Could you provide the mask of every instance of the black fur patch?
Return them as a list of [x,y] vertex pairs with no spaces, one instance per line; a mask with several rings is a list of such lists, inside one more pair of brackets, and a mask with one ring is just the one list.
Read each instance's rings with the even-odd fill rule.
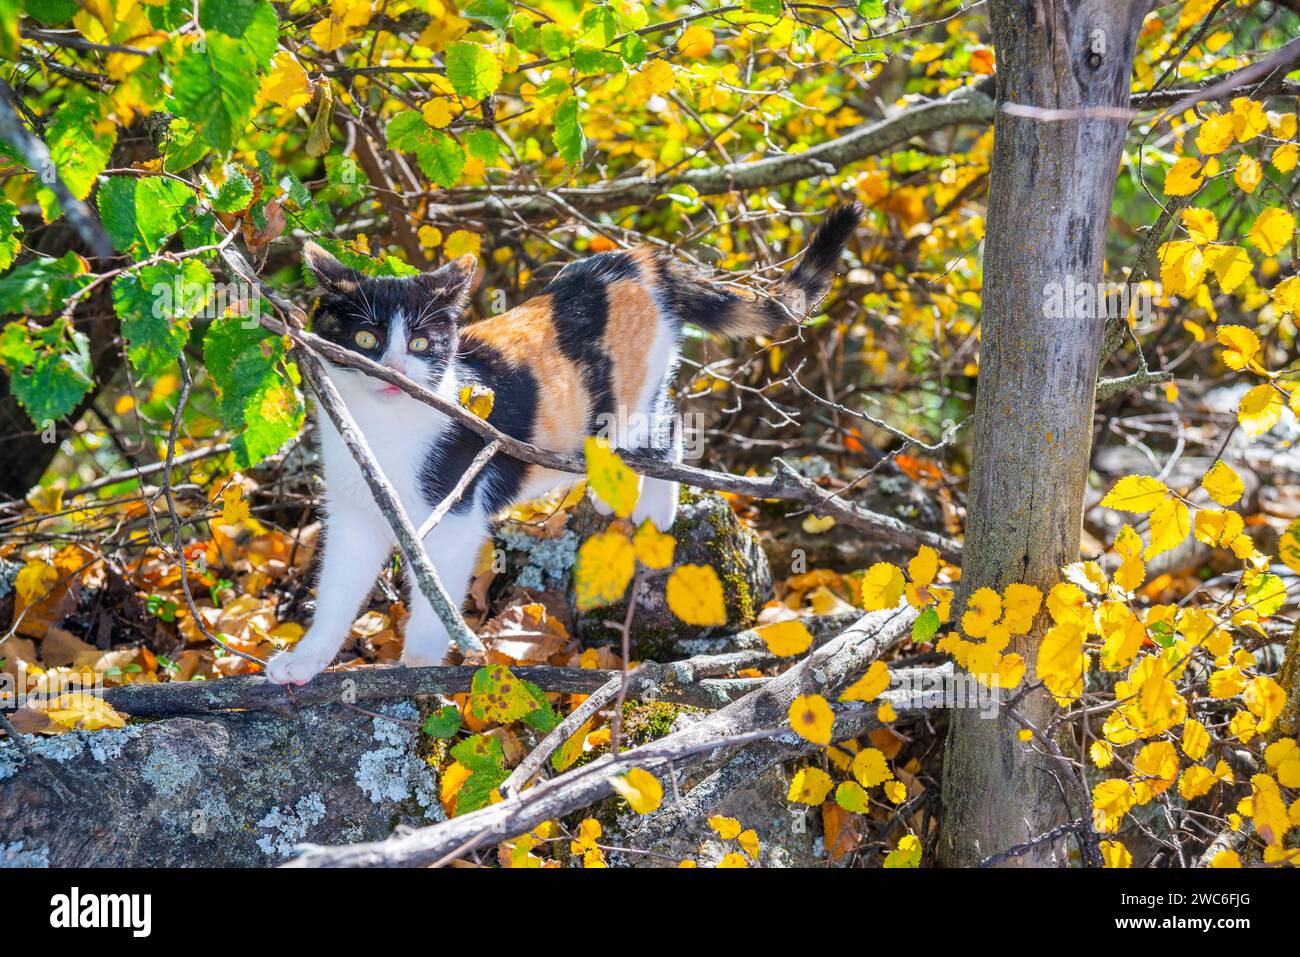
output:
[[[497,397],[488,421],[501,431],[522,441],[531,443],[538,399],[537,382],[527,367],[509,364],[494,348],[476,342],[473,350],[458,360],[458,381],[463,385],[481,384],[493,390]],[[421,466],[420,479],[425,501],[433,508],[447,496],[485,444],[480,436],[459,423],[452,423],[442,434]],[[474,480],[451,511],[461,515],[470,509],[476,498],[490,515],[515,501],[521,489],[528,466],[522,461],[498,454]]]
[[603,253],[565,267],[555,279],[545,287],[542,294],[551,296],[553,314],[560,351],[579,366],[592,402],[586,433],[594,435],[600,415],[615,413],[615,401],[613,396],[611,362],[603,343],[609,313],[608,286],[618,281],[639,278],[636,262],[625,253]]

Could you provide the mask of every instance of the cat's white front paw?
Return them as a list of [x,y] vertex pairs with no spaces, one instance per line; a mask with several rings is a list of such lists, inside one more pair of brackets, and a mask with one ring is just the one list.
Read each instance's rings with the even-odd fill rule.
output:
[[657,481],[645,481],[640,496],[632,514],[632,522],[638,526],[648,518],[659,532],[667,532],[675,522],[678,505],[678,487],[676,483],[668,483]]
[[273,683],[280,684],[304,685],[323,670],[330,663],[328,658],[323,659],[318,655],[313,655],[302,649],[297,652],[281,652],[269,660],[265,672],[267,679]]
[[407,667],[419,667],[438,666],[442,664],[450,644],[450,638],[445,634],[427,636],[423,638],[415,638],[408,633],[405,640],[400,662]]

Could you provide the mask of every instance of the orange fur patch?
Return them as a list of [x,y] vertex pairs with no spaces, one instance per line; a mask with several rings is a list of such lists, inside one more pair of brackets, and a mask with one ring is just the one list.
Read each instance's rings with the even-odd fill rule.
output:
[[476,341],[495,349],[510,363],[526,366],[535,378],[538,388],[534,443],[546,449],[559,452],[572,452],[580,449],[591,407],[591,398],[583,384],[578,366],[559,351],[550,296],[539,296],[508,312],[472,324],[463,331],[464,348],[471,349]]
[[624,280],[610,284],[607,288],[609,311],[603,345],[612,362],[611,387],[615,402],[633,412],[647,379],[650,347],[658,331],[659,309],[649,289],[641,281]]

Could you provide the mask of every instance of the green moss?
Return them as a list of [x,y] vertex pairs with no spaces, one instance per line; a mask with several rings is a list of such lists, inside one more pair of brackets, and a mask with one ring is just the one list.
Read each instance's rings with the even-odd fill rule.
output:
[[633,702],[629,701],[624,703],[623,716],[623,725],[624,737],[629,745],[638,746],[668,735],[678,715],[689,708],[685,706],[661,702]]

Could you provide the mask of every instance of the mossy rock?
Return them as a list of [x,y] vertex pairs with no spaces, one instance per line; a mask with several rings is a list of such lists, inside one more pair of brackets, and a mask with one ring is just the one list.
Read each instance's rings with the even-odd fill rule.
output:
[[[744,630],[754,625],[759,608],[772,597],[772,577],[770,567],[756,535],[739,521],[726,501],[716,493],[696,494],[683,490],[677,518],[670,532],[677,541],[673,565],[692,564],[713,566],[723,584],[727,613],[727,624],[706,630],[680,621],[667,606],[665,588],[670,569],[644,575],[638,586],[631,630],[632,656],[638,659],[668,660],[676,640]],[[586,645],[621,644],[621,630],[606,623],[622,623],[626,616],[626,602],[586,612],[578,612],[571,584],[568,594],[577,636]],[[607,528],[612,519],[599,515],[588,500],[576,507],[567,526],[583,541]]]

